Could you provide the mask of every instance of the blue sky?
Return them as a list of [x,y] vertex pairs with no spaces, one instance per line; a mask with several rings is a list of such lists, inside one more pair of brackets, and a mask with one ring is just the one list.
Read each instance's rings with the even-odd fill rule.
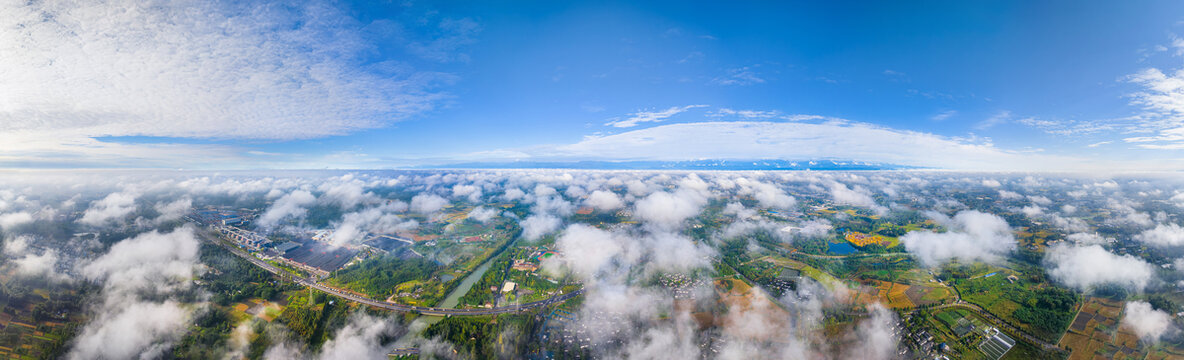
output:
[[[995,170],[1179,169],[1184,139],[1184,75],[1177,75],[1184,50],[1184,4],[1173,2],[986,2],[845,3],[517,2],[359,4],[322,2],[285,6],[271,4],[163,3],[114,2],[107,4],[20,4],[4,10],[19,15],[2,21],[0,55],[0,109],[0,139],[15,145],[0,154],[4,167],[380,168],[476,161],[755,158],[867,160],[944,168]],[[191,21],[194,12],[218,21]]]

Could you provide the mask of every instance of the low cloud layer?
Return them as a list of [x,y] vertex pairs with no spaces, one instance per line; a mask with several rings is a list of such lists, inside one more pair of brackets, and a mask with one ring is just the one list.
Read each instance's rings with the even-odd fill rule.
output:
[[284,220],[293,217],[303,217],[307,212],[307,207],[315,203],[316,198],[311,192],[304,190],[296,190],[277,199],[268,210],[261,215],[257,222],[261,227],[267,228],[274,227]]
[[185,305],[172,298],[173,294],[190,288],[198,255],[198,243],[190,226],[169,233],[149,232],[117,243],[105,254],[82,268],[83,275],[89,280],[103,283],[102,300],[95,307],[95,313],[74,341],[68,357],[72,359],[105,359],[150,358],[159,356],[186,330],[194,305]]
[[1159,339],[1170,331],[1176,330],[1172,324],[1172,316],[1166,312],[1154,309],[1149,303],[1141,301],[1132,301],[1126,303],[1123,316],[1121,322],[1121,326],[1134,332],[1141,340],[1151,343],[1158,342]]
[[1163,247],[1171,247],[1184,245],[1184,228],[1176,224],[1159,224],[1154,228],[1146,230],[1136,235],[1135,239],[1151,245]]
[[1049,276],[1065,285],[1085,291],[1097,285],[1106,284],[1112,284],[1122,286],[1140,292],[1150,282],[1154,275],[1154,269],[1152,265],[1130,255],[1116,255],[1106,250],[1099,245],[1078,246],[1074,245],[1058,244],[1047,249],[1045,259]]
[[948,228],[948,232],[940,233],[926,230],[909,232],[900,238],[901,244],[922,263],[928,266],[936,266],[954,259],[969,261],[996,261],[1011,252],[1016,246],[1016,241],[1007,222],[999,216],[971,210],[960,212],[952,218],[944,219],[943,224]]

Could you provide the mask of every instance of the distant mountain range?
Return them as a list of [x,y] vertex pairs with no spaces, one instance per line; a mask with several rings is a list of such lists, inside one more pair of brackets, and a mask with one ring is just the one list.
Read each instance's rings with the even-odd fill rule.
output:
[[510,162],[479,162],[426,166],[418,167],[425,169],[573,169],[598,170],[888,170],[917,169],[921,167],[860,161],[826,160],[802,160],[798,161],[786,160],[727,160],[717,159],[715,160],[666,161],[589,161],[555,162],[522,161]]

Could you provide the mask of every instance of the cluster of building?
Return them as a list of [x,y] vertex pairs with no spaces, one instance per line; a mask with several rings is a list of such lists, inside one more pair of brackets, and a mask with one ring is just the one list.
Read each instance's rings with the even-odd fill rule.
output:
[[205,225],[238,226],[244,226],[254,219],[254,212],[246,209],[236,209],[225,206],[210,206],[203,209],[195,211],[191,216],[195,221]]
[[537,247],[528,247],[526,248],[533,251],[524,259],[514,259],[510,269],[527,272],[534,272],[538,270],[542,261],[558,254],[556,251],[550,249],[545,246],[541,246]]
[[224,238],[233,242],[240,246],[251,250],[258,251],[262,250],[270,246],[272,242],[265,237],[253,231],[243,229],[238,227],[232,226],[218,225],[216,224],[211,226],[220,233]]
[[533,272],[538,270],[540,264],[524,259],[515,259],[512,264],[511,269],[519,271],[529,272]]
[[[361,252],[356,249],[334,246],[327,243],[309,238],[302,238],[284,242],[262,252],[267,258],[283,262],[288,265],[325,278],[331,273],[343,267],[352,261]],[[328,237],[321,237],[322,240]]]
[[244,228],[255,215],[250,211],[225,207],[209,207],[193,212],[190,216],[190,220],[210,227],[215,230],[225,239],[244,249],[253,251],[258,258],[278,261],[295,268],[323,277],[351,262],[360,251],[355,249],[333,246],[327,243],[334,233],[330,230],[315,231],[305,237],[278,243],[257,232]]
[[672,274],[665,274],[659,278],[659,284],[670,292],[675,300],[687,300],[696,298],[696,289],[706,288],[707,284],[707,280],[700,278],[693,278],[685,274],[678,273]]

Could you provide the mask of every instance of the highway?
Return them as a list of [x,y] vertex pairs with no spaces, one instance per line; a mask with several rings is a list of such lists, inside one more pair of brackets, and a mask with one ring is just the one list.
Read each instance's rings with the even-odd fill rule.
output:
[[582,294],[582,288],[569,293],[563,294],[544,300],[522,304],[489,308],[461,309],[440,308],[415,306],[381,301],[343,291],[318,283],[315,278],[308,278],[296,277],[232,245],[216,240],[214,242],[238,256],[284,279],[288,279],[298,284],[325,292],[341,298],[376,307],[401,312],[407,312],[433,316],[475,316],[514,313],[562,302]]

